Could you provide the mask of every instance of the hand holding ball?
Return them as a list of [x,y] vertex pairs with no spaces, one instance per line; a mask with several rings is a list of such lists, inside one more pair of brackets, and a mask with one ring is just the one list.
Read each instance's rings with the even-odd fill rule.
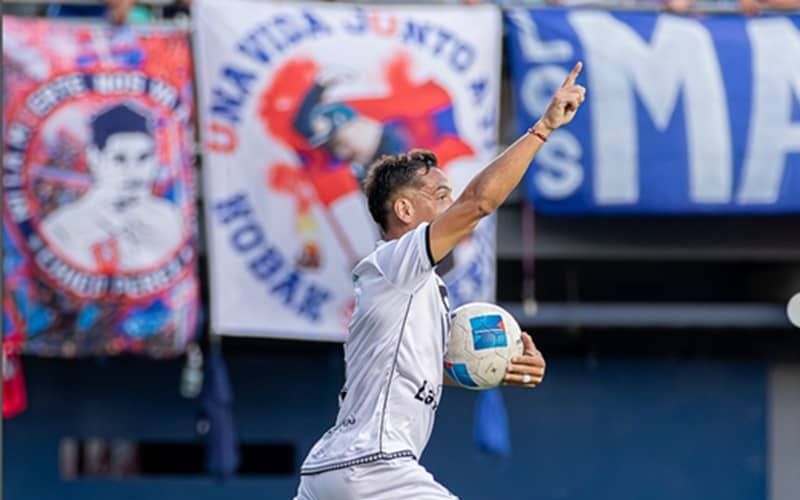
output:
[[512,358],[523,354],[523,344],[520,327],[514,318],[504,309],[496,305],[488,303],[475,302],[466,304],[454,310],[452,316],[451,335],[445,356],[445,372],[452,381],[465,388],[476,390],[481,390],[501,385]]

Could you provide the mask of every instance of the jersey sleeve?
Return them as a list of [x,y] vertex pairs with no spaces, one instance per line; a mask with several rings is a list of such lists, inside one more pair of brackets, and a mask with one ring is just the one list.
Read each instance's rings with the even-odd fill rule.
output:
[[397,239],[384,244],[376,250],[376,265],[385,278],[396,286],[409,292],[413,292],[433,271],[435,264],[430,250],[429,233],[429,223],[424,223]]

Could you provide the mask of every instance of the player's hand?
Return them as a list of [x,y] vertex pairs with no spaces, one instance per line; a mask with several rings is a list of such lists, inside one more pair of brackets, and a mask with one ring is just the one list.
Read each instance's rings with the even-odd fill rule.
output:
[[583,67],[582,62],[577,62],[566,78],[562,85],[556,92],[552,98],[543,116],[540,121],[541,126],[545,127],[548,133],[560,127],[569,123],[573,118],[578,109],[585,99],[586,89],[582,86],[575,83]]
[[504,380],[504,384],[509,385],[514,385],[532,388],[541,383],[545,374],[546,363],[541,353],[536,347],[531,337],[527,332],[522,332],[523,350],[523,355],[513,357],[508,366]]

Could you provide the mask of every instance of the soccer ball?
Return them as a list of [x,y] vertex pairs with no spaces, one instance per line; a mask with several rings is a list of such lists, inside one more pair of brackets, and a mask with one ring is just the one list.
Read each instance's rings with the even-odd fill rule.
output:
[[521,330],[515,319],[504,309],[494,304],[478,302],[463,304],[452,312],[451,336],[444,359],[444,369],[448,377],[460,386],[475,390],[482,390],[500,385],[505,375],[506,369],[512,357],[523,354]]

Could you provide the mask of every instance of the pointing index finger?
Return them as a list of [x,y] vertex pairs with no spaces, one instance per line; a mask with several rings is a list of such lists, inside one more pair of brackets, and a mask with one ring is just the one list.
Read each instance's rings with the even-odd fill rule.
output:
[[566,78],[562,85],[562,89],[569,86],[574,85],[577,78],[582,70],[583,65],[581,61],[578,61],[573,68]]

